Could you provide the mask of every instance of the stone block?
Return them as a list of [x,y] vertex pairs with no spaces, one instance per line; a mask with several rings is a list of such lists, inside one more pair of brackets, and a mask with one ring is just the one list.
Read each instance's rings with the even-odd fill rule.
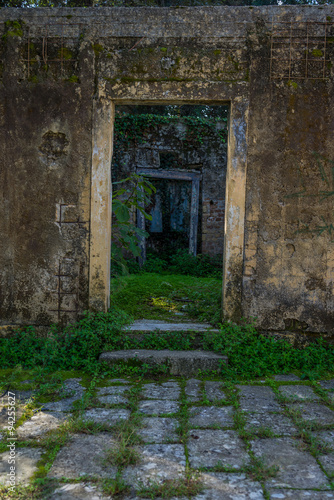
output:
[[[15,462],[16,484],[28,485],[30,479],[37,470],[37,464],[40,459],[42,455],[43,450],[39,448],[20,448],[16,447],[15,452]],[[10,466],[9,462],[10,456],[10,451],[0,454],[0,483],[7,485],[8,474],[10,473]]]
[[334,492],[324,491],[307,490],[305,489],[301,490],[289,489],[282,489],[270,488],[268,489],[270,496],[270,500],[330,500],[334,499]]
[[287,435],[296,434],[298,431],[291,420],[282,413],[263,412],[245,413],[246,422],[245,429],[256,433],[262,430],[260,428],[265,428],[270,430],[275,434],[285,436],[283,435]]
[[151,415],[159,415],[172,413],[176,413],[179,409],[179,405],[176,401],[156,400],[144,400],[139,402],[138,409],[139,412],[144,414]]
[[106,461],[109,450],[115,447],[115,442],[109,433],[100,433],[95,435],[77,434],[72,437],[69,443],[65,445],[58,453],[47,477],[59,479],[63,477],[71,479],[77,479],[84,475],[93,476],[115,478],[117,469]]
[[236,432],[231,430],[226,431],[218,430],[194,430],[191,433],[188,443],[189,465],[194,468],[203,467],[213,467],[219,464],[234,469],[239,469],[249,461],[249,457],[246,451],[243,443]]
[[247,479],[245,474],[234,473],[203,473],[200,477],[204,487],[205,488],[203,492],[193,497],[193,500],[264,500],[264,497],[261,484]]
[[190,379],[186,381],[185,392],[188,401],[194,401],[192,402],[199,401],[201,398],[201,394],[200,390],[201,386],[201,382],[198,380],[194,379]]
[[97,424],[100,424],[112,426],[120,420],[128,419],[130,415],[130,411],[125,409],[111,409],[99,408],[95,408],[85,411],[83,415],[83,419],[87,421],[90,420]]
[[222,382],[210,381],[206,381],[205,383],[205,387],[206,399],[210,401],[214,401],[227,399],[226,398],[226,396],[222,389]]
[[57,429],[62,423],[64,423],[68,415],[62,412],[50,412],[40,411],[33,416],[28,420],[25,421],[17,430],[17,435],[21,440],[30,439],[34,439],[38,438],[42,436],[49,431]]
[[279,411],[282,409],[277,401],[276,401],[274,392],[270,387],[254,386],[243,386],[239,385],[238,387],[240,392],[240,409],[244,411],[257,412]]
[[150,443],[154,443],[175,442],[179,441],[179,437],[175,431],[179,424],[177,420],[172,418],[162,417],[145,417],[142,422],[143,427],[136,432],[145,442]]
[[143,395],[145,398],[165,400],[175,400],[179,399],[180,395],[180,389],[179,385],[175,382],[165,382],[160,385],[156,384],[145,384],[143,387]]
[[274,438],[257,440],[251,442],[251,447],[256,457],[260,457],[266,466],[278,466],[279,468],[277,475],[266,480],[266,485],[281,488],[306,488],[329,489],[329,483],[327,478],[313,456],[302,450],[302,443],[287,437],[285,438]]
[[297,410],[301,413],[301,417],[305,420],[311,422],[315,422],[322,425],[334,424],[334,411],[330,409],[326,406],[318,403],[294,403],[289,405],[291,409]]
[[312,388],[308,386],[304,385],[288,385],[286,386],[281,386],[280,385],[279,390],[284,396],[297,400],[302,400],[307,399],[315,401],[315,400],[319,400],[321,398],[316,394],[315,394]]
[[189,423],[191,427],[200,427],[205,428],[214,426],[225,427],[231,427],[234,425],[233,416],[233,408],[227,406],[222,408],[218,407],[194,407],[190,409],[190,414]]
[[99,490],[97,486],[89,483],[69,483],[60,486],[47,498],[50,500],[112,500],[112,497],[106,496]]
[[147,485],[153,482],[161,483],[166,480],[174,480],[183,475],[185,470],[186,463],[186,459],[183,445],[179,444],[153,444],[136,448],[141,457],[138,465],[125,467],[123,473],[123,477],[126,483],[133,486],[138,487],[139,483]]

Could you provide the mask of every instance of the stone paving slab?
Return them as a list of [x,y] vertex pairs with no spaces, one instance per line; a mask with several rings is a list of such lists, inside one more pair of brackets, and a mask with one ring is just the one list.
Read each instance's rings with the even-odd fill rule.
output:
[[297,376],[293,374],[280,374],[274,376],[274,380],[279,381],[285,382],[289,382],[300,381],[300,377]]
[[201,400],[201,392],[200,394],[201,381],[196,379],[190,379],[186,381],[185,392],[188,401],[196,402]]
[[65,380],[64,387],[65,392],[72,393],[74,394],[69,397],[66,397],[58,401],[45,403],[41,403],[43,407],[43,410],[54,411],[58,412],[59,411],[65,412],[69,412],[73,410],[73,403],[78,400],[81,399],[86,389],[79,383],[81,379],[75,378]]
[[77,434],[72,436],[71,440],[59,451],[47,477],[59,479],[63,477],[71,479],[79,478],[84,475],[113,478],[116,476],[117,468],[105,462],[109,450],[115,447],[115,442],[109,433],[100,433],[95,435]]
[[298,441],[290,438],[271,438],[252,441],[251,447],[256,457],[261,457],[267,466],[278,466],[279,469],[276,477],[267,479],[266,485],[284,488],[307,488],[329,489],[329,483],[327,478],[313,456],[306,452],[298,448]]
[[153,399],[168,400],[178,400],[180,396],[180,389],[179,385],[175,382],[165,382],[160,385],[158,384],[144,384],[142,393],[145,398]]
[[205,388],[206,398],[210,401],[222,400],[226,399],[226,395],[222,389],[222,384],[221,382],[211,381],[206,381],[205,384]]
[[290,408],[300,411],[302,419],[306,421],[313,422],[324,425],[329,424],[334,424],[334,411],[324,405],[317,403],[293,403],[295,404],[290,404]]
[[40,411],[24,422],[17,430],[17,436],[21,439],[34,439],[38,438],[42,436],[46,433],[57,428],[69,418],[69,415],[63,412],[50,412]]
[[334,479],[334,452],[330,454],[324,455],[319,455],[318,460],[329,477]]
[[157,330],[162,331],[170,332],[171,331],[194,331],[201,332],[209,330],[216,332],[219,331],[207,323],[181,322],[171,322],[155,320],[148,320],[137,320],[132,323],[132,325],[125,327],[126,330],[130,330],[132,332],[153,332]]
[[322,431],[312,432],[312,435],[317,438],[317,440],[330,446],[332,450],[325,454],[318,456],[318,460],[328,475],[332,478],[334,478],[334,430],[324,430]]
[[83,415],[83,420],[91,420],[97,424],[114,425],[120,420],[128,419],[130,415],[130,411],[125,409],[113,409],[96,408],[85,411]]
[[233,416],[234,411],[232,407],[214,407],[192,407],[190,410],[190,414],[189,423],[191,427],[197,426],[204,428],[215,426],[226,427],[231,427],[234,425]]
[[297,428],[294,426],[292,420],[280,413],[271,413],[245,413],[246,422],[245,429],[250,431],[257,432],[264,428],[268,429],[275,434],[284,436],[285,435],[292,435],[298,432]]
[[128,403],[128,399],[120,395],[107,395],[103,396],[97,397],[97,399],[101,404],[108,405],[126,404]]
[[[37,464],[40,459],[42,455],[43,450],[39,448],[16,448],[15,453],[15,460],[16,484],[20,484],[25,485],[29,484],[29,480],[32,475],[37,471]],[[7,485],[8,474],[10,473],[10,468],[11,464],[9,462],[10,458],[9,451],[0,454],[0,483]]]
[[285,489],[279,489],[269,488],[270,499],[275,500],[329,500],[334,499],[334,492],[324,491],[305,490]]
[[150,445],[142,446],[136,448],[140,455],[140,462],[134,466],[125,467],[123,477],[126,483],[133,486],[138,487],[140,482],[146,486],[153,482],[161,483],[162,481],[175,479],[183,475],[185,471],[186,459],[183,445],[179,444],[154,444]]
[[312,432],[312,435],[318,439],[319,441],[331,446],[333,449],[334,452],[334,429],[332,430],[326,430],[316,431]]
[[200,477],[201,480],[205,489],[202,493],[195,496],[192,500],[264,500],[262,488],[260,483],[252,481],[246,478],[245,474],[217,473],[203,473]]
[[175,401],[161,400],[144,400],[139,402],[138,408],[139,412],[144,414],[151,415],[159,415],[163,414],[176,413],[179,409],[179,403]]
[[132,386],[125,386],[115,385],[117,386],[112,386],[102,387],[97,389],[97,396],[112,395],[121,396],[125,394]]
[[311,387],[304,385],[289,385],[285,386],[280,386],[278,390],[283,395],[287,397],[296,399],[297,400],[304,400],[306,399],[316,401],[320,400],[320,397],[316,394],[315,393]]
[[225,431],[219,430],[194,430],[191,433],[188,443],[189,462],[191,467],[213,467],[219,464],[233,468],[238,469],[249,461],[249,457],[246,451],[243,443],[236,432],[232,430]]
[[56,489],[53,493],[49,498],[49,500],[112,500],[112,496],[106,496],[100,491],[96,485],[83,483],[68,483],[70,484],[65,484]]
[[273,412],[280,411],[281,407],[275,398],[275,394],[271,388],[266,386],[252,386],[238,385],[240,396],[240,409],[244,411],[257,412]]
[[320,383],[321,387],[325,389],[330,391],[334,391],[334,379],[330,379],[332,380],[320,381]]
[[137,434],[142,437],[145,442],[152,443],[163,443],[167,441],[171,442],[172,441],[176,442],[179,441],[179,437],[175,431],[179,424],[177,420],[172,418],[162,417],[147,417],[142,420],[143,427],[137,431]]

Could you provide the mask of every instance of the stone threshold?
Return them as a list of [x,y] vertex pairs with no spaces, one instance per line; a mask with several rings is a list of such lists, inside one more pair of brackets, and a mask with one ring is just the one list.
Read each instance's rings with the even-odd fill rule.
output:
[[214,328],[213,326],[208,323],[181,322],[171,322],[156,320],[152,320],[140,319],[142,320],[137,320],[129,326],[123,329],[132,333],[147,333],[156,331],[163,332],[181,331],[194,332],[204,332],[208,331],[215,332],[219,332],[219,330]]
[[157,367],[160,365],[167,365],[169,368],[169,373],[172,375],[192,377],[198,375],[198,370],[209,372],[219,370],[221,363],[227,364],[228,360],[227,356],[221,355],[208,351],[182,351],[160,350],[130,349],[102,353],[99,358],[99,362],[106,362],[110,365],[122,362],[133,362],[141,364],[147,364],[153,367]]

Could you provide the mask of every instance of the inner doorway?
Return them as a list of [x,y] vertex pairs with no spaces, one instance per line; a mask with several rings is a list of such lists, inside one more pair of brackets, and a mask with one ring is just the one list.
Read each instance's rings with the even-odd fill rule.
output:
[[[115,107],[114,151],[112,165],[112,177],[116,189],[123,180],[135,175],[150,180],[154,190],[144,205],[131,211],[131,223],[143,233],[137,233],[137,242],[141,252],[135,259],[125,251],[124,255],[131,273],[144,272],[167,276],[169,272],[195,278],[217,280],[217,302],[215,309],[220,319],[220,298],[224,239],[225,193],[227,161],[228,106],[167,105],[163,106],[128,105]],[[183,298],[193,302],[183,291],[183,297],[174,297],[178,302]],[[213,280],[211,281],[212,298],[214,294]],[[172,306],[169,297],[165,307]],[[152,283],[157,276],[151,276]],[[119,296],[116,303],[122,303]]]

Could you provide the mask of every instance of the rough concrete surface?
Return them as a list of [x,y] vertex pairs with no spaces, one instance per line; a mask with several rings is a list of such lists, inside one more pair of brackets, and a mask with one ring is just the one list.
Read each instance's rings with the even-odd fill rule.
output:
[[105,433],[101,433],[97,435],[74,435],[69,443],[64,446],[58,454],[48,474],[49,478],[58,478],[65,477],[71,479],[82,476],[93,476],[114,478],[116,474],[116,467],[112,466],[105,461],[108,455],[108,451],[115,447],[115,442],[109,434]]
[[219,464],[234,469],[239,469],[249,461],[244,445],[235,431],[209,430],[195,430],[191,432],[188,444],[189,462],[192,467],[213,467]]
[[158,320],[150,320],[145,319],[141,320],[135,320],[130,326],[126,327],[126,330],[130,330],[132,332],[153,332],[158,330],[162,332],[167,331],[167,332],[174,331],[185,331],[202,332],[210,330],[217,332],[218,330],[213,328],[209,323],[180,322],[170,322]]
[[270,438],[252,442],[251,446],[255,456],[262,458],[266,465],[270,466],[277,465],[279,469],[276,477],[267,479],[266,484],[269,486],[297,488],[310,488],[329,489],[327,478],[314,458],[306,452],[301,449],[301,443],[290,438]]
[[222,355],[207,351],[176,351],[162,350],[158,351],[150,350],[130,349],[128,350],[114,351],[102,353],[98,359],[102,362],[106,362],[109,364],[130,360],[155,366],[163,364],[168,366],[171,375],[188,376],[197,375],[199,370],[204,371],[213,371],[219,369],[221,363],[227,363],[227,357]]
[[224,407],[220,408],[216,407],[192,407],[190,410],[190,414],[189,423],[191,427],[201,427],[203,428],[216,426],[223,427],[233,427],[233,409],[230,407]]
[[175,431],[178,426],[178,420],[173,418],[166,418],[162,417],[158,418],[154,417],[145,417],[142,422],[143,427],[137,433],[145,442],[152,443],[176,442],[180,439]]
[[302,385],[290,385],[288,386],[283,386],[279,387],[279,391],[283,394],[282,395],[292,399],[299,400],[311,400],[315,401],[320,399],[318,395],[314,393],[314,392],[311,387],[306,386]]
[[16,483],[25,485],[29,484],[29,480],[33,474],[37,471],[37,464],[42,454],[42,449],[38,448],[23,448],[15,450],[15,462],[12,466],[10,451],[0,454],[0,483],[7,484],[8,476],[10,472],[10,467],[13,466],[15,467],[16,477]]

